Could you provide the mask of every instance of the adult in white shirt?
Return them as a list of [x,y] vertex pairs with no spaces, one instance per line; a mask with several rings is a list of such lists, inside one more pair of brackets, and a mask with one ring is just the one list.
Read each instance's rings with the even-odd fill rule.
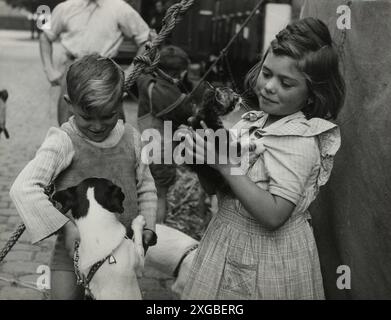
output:
[[[66,93],[66,84],[65,77],[67,68],[74,60],[87,54],[96,53],[106,57],[114,57],[117,53],[119,47],[123,40],[124,35],[134,40],[138,47],[138,54],[140,53],[149,37],[149,27],[136,10],[123,0],[67,0],[57,5],[52,12],[50,29],[44,29],[40,38],[40,49],[44,70],[51,85],[61,85],[61,90],[57,105],[59,125],[67,121],[70,115],[67,105],[62,96]],[[53,50],[52,43],[58,39],[65,50],[58,68],[54,67],[52,56]],[[129,74],[129,69],[124,73]]]

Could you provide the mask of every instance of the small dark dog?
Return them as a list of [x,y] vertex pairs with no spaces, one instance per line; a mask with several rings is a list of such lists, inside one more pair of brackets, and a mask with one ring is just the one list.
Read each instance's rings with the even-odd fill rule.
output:
[[[216,150],[222,150],[222,146],[226,151],[228,155],[232,141],[229,131],[225,130],[222,122],[221,117],[230,113],[241,106],[244,102],[240,95],[236,93],[230,88],[215,88],[206,82],[207,87],[204,92],[202,102],[198,104],[194,104],[192,116],[188,118],[187,123],[194,129],[202,129],[200,122],[204,121],[207,127],[211,129],[215,132],[220,129],[224,129],[226,133],[220,137],[216,136],[215,141]],[[230,188],[221,175],[217,171],[206,164],[199,165],[193,164],[189,166],[198,176],[201,184],[205,191],[210,195],[215,194],[217,189],[225,193],[231,193]],[[239,144],[235,147],[238,152],[237,156],[240,156],[240,146]]]
[[0,136],[3,131],[4,131],[4,134],[7,139],[9,139],[9,134],[6,128],[6,102],[8,98],[8,91],[6,90],[1,90],[0,93]]

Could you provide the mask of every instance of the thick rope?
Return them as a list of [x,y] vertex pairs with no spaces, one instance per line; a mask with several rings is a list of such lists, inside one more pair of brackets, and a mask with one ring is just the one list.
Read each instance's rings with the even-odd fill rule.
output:
[[23,223],[19,225],[10,238],[5,245],[0,253],[0,264],[2,261],[8,253],[16,243],[25,230],[25,226]]
[[171,6],[167,11],[163,20],[163,26],[160,32],[150,45],[148,45],[144,54],[135,57],[133,63],[134,67],[132,71],[128,76],[125,82],[125,90],[129,93],[131,88],[134,84],[140,75],[147,69],[152,70],[156,67],[158,63],[160,58],[158,49],[161,47],[164,42],[168,37],[178,22],[179,23],[181,21],[183,16],[187,11],[193,4],[195,0],[182,0],[182,1]]
[[[0,263],[2,262],[5,257],[12,248],[16,243],[25,230],[26,228],[25,224],[21,223],[16,229],[11,236],[3,248],[0,253]],[[54,190],[54,185],[50,185],[44,188],[44,192],[47,196],[48,194],[49,199],[57,209],[59,209],[59,205],[52,200],[51,197],[54,193],[55,189]]]

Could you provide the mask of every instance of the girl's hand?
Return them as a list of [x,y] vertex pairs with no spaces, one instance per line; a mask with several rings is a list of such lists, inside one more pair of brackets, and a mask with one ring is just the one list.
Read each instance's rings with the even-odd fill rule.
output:
[[[215,144],[216,136],[212,129],[208,128],[202,120],[201,125],[204,130],[204,136],[199,135],[193,128],[189,128],[189,132],[186,136],[185,147],[186,155],[194,160],[196,164],[207,164],[222,174],[222,175],[231,174],[231,169],[238,167],[240,163],[240,159],[232,159],[229,144],[229,136],[226,137],[227,141],[225,148],[225,152],[220,154],[216,150],[220,147]],[[224,143],[218,139],[216,140],[220,143]],[[206,136],[206,142],[204,138]],[[228,130],[226,133],[229,134]]]

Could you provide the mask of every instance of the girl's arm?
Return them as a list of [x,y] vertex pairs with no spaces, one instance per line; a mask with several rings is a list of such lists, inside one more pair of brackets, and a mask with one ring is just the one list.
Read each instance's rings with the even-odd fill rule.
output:
[[[303,192],[305,183],[312,169],[316,156],[316,149],[309,149],[314,146],[313,140],[301,140],[302,145],[298,146],[296,141],[285,141],[283,147],[279,141],[274,141],[274,149],[270,148],[268,155],[263,156],[269,165],[268,169],[270,176],[269,191],[265,190],[259,187],[246,175],[244,171],[227,158],[226,164],[209,164],[215,169],[219,171],[226,180],[230,186],[232,191],[247,211],[266,228],[273,230],[277,229],[282,226],[291,215]],[[204,155],[204,150],[209,153],[215,154],[215,148],[213,144],[207,142],[206,149],[204,149],[205,140],[193,131],[191,137],[187,136],[186,151],[191,156],[195,156],[201,164],[206,157]],[[204,129],[208,130],[203,123]]]
[[57,128],[51,128],[48,132],[47,137],[37,152],[33,160],[30,161],[17,177],[10,190],[10,196],[18,212],[31,236],[32,244],[40,241],[54,233],[69,221],[69,220],[52,205],[44,191],[44,187],[48,186],[57,176],[63,170],[68,167],[72,160],[74,153],[72,143],[66,133]]
[[274,195],[265,190],[264,190],[259,187],[244,173],[241,175],[232,175],[230,171],[231,169],[229,165],[225,166],[218,166],[220,167],[219,171],[230,185],[231,189],[246,210],[258,221],[266,228],[271,230],[275,230],[282,226],[291,215],[295,208],[295,204],[279,196]]
[[[295,204],[278,196],[273,195],[267,191],[260,188],[252,181],[248,178],[242,170],[240,173],[240,168],[231,164],[226,164],[222,165],[217,163],[209,165],[218,170],[228,183],[230,186],[232,191],[247,211],[266,228],[272,230],[278,229],[289,218],[295,207]],[[189,155],[193,154],[200,163],[205,159],[203,147],[204,139],[194,132],[193,140],[187,136],[187,146],[186,151]],[[215,153],[214,146],[210,148],[206,147],[206,152]],[[236,171],[234,175],[232,174],[234,167]],[[193,153],[193,147],[195,147],[196,153]],[[193,142],[195,139],[195,145]]]

